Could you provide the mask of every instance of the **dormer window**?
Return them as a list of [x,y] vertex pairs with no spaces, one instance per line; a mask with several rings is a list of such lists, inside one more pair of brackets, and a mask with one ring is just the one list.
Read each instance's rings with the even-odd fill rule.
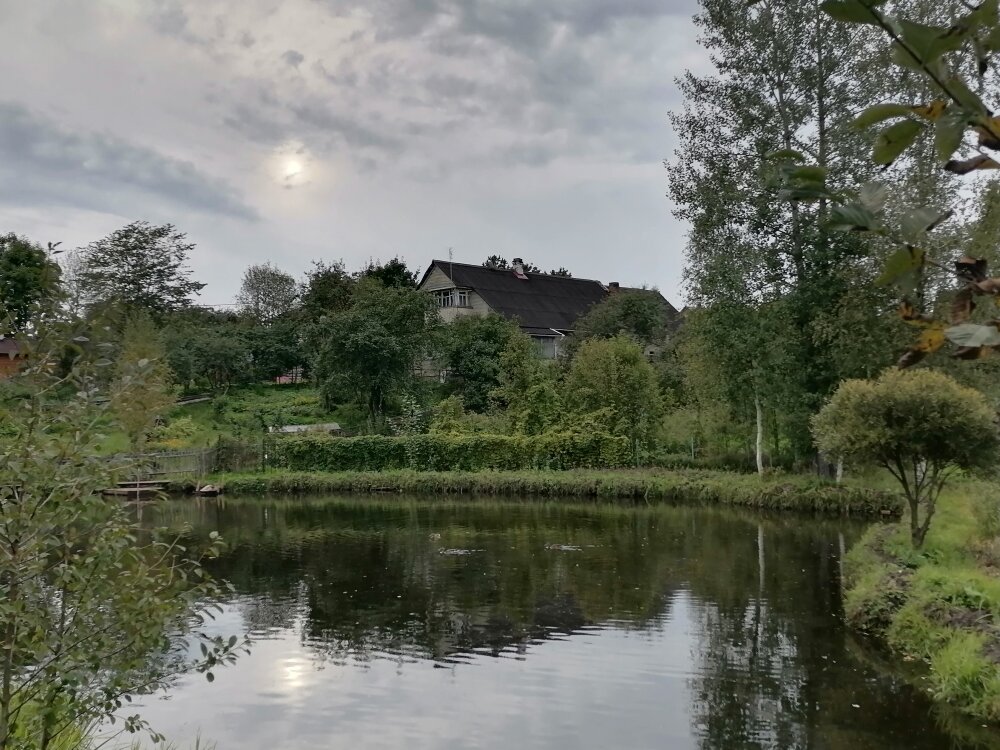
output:
[[444,308],[449,307],[469,307],[469,290],[463,289],[449,289],[435,292],[438,307]]

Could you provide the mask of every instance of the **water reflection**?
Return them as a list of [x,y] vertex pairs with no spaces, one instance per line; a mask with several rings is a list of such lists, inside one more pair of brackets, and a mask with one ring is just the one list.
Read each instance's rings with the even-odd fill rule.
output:
[[[392,501],[227,501],[168,503],[149,522],[192,530],[200,538],[217,528],[231,547],[212,572],[233,582],[238,593],[225,605],[224,627],[250,630],[258,640],[253,656],[218,676],[213,688],[193,681],[180,687],[172,701],[147,704],[147,716],[172,738],[199,731],[223,748],[391,747],[464,748],[538,747],[799,748],[969,748],[938,727],[921,695],[870,661],[842,628],[839,592],[840,549],[860,533],[856,526],[799,519],[772,519],[703,509]],[[1000,747],[987,733],[982,747]]]

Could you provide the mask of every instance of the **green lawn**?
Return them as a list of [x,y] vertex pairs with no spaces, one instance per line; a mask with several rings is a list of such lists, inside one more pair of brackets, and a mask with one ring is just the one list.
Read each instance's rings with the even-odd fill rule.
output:
[[[309,424],[335,422],[352,431],[360,429],[364,422],[364,415],[354,407],[340,407],[332,411],[323,408],[318,391],[309,385],[260,385],[213,396],[210,401],[178,406],[165,415],[165,425],[152,437],[149,445],[151,449],[181,450],[212,445],[221,437],[241,439],[258,439],[266,425]],[[128,437],[118,431],[109,431],[101,446],[102,453],[108,455],[129,451]]]
[[984,482],[962,481],[945,492],[922,550],[911,548],[907,524],[872,528],[848,556],[845,608],[849,623],[883,640],[898,654],[927,661],[932,695],[966,713],[990,721],[1000,721],[1000,521],[1000,489]]

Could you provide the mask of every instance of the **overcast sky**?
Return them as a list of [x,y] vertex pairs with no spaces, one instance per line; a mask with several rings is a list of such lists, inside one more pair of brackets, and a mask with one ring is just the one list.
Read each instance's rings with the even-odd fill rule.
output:
[[694,0],[0,0],[0,229],[71,247],[83,245],[134,219],[173,223],[198,245],[191,262],[197,278],[207,283],[201,303],[230,303],[247,264],[269,261],[298,276],[316,260],[344,259],[350,267],[398,255],[417,269],[452,250],[456,261],[480,263],[490,253],[523,257],[546,269],[565,266],[581,277],[657,286],[678,302],[685,228],[671,218],[663,162],[675,148],[666,113],[680,105],[673,79],[685,69],[706,66],[690,21]]

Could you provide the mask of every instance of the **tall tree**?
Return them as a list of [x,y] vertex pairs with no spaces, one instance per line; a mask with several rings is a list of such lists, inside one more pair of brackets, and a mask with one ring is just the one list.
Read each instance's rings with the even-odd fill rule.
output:
[[293,320],[277,320],[266,326],[254,326],[245,331],[242,335],[251,359],[253,379],[257,382],[272,380],[306,364],[306,360],[297,325]]
[[385,262],[371,260],[359,275],[363,278],[373,278],[387,287],[405,287],[416,288],[418,281],[418,276],[416,272],[409,269],[403,259],[395,257]]
[[[996,0],[975,4],[964,1],[889,3],[872,0],[841,0],[823,3],[823,10],[846,28],[878,29],[884,58],[891,62],[894,75],[920,82],[895,92],[903,101],[881,102],[860,112],[852,122],[861,130],[879,126],[870,158],[885,169],[907,162],[938,191],[928,191],[922,182],[914,192],[905,180],[896,180],[891,189],[866,185],[850,190],[837,184],[822,166],[811,164],[805,153],[789,152],[788,160],[796,165],[783,169],[786,193],[792,200],[832,203],[836,227],[856,234],[863,233],[893,249],[884,261],[878,283],[895,286],[900,294],[899,318],[921,331],[898,362],[899,368],[913,366],[951,341],[958,359],[979,359],[1000,347],[1000,336],[993,322],[974,314],[976,296],[1000,296],[1000,277],[990,278],[989,259],[952,253],[950,264],[931,259],[943,248],[950,251],[960,243],[939,239],[938,227],[955,215],[957,188],[940,182],[941,172],[962,176],[1000,166],[989,152],[1000,153],[1000,122],[988,100],[1000,35],[1000,12]],[[951,206],[931,203],[927,197],[943,197]]]
[[493,400],[505,410],[511,426],[516,433],[532,435],[541,433],[554,427],[563,416],[563,397],[557,382],[557,373],[554,363],[542,360],[537,344],[529,336],[518,333],[510,338],[500,357],[499,385],[492,394]]
[[434,302],[430,295],[404,287],[387,287],[372,278],[358,283],[354,290],[351,307],[328,315],[317,324],[314,336],[319,348],[314,371],[328,405],[353,399],[367,410],[370,429],[381,428],[389,400],[403,391],[413,377],[414,368],[429,349],[438,318],[433,313]]
[[[750,6],[743,0],[704,0],[696,20],[716,71],[703,77],[688,72],[678,83],[685,98],[684,110],[671,117],[681,145],[668,171],[675,215],[691,224],[685,273],[690,301],[703,312],[703,328],[719,358],[716,376],[730,382],[726,389],[734,406],[755,408],[758,435],[769,409],[780,412],[790,444],[801,455],[812,451],[808,418],[837,383],[828,350],[815,338],[816,321],[822,311],[836,309],[858,275],[869,273],[858,259],[864,254],[857,238],[827,230],[828,207],[823,202],[807,205],[782,201],[769,154],[793,150],[814,154],[818,165],[842,180],[864,178],[873,171],[863,154],[864,144],[838,113],[857,110],[870,94],[853,85],[850,72],[868,38],[831,21],[820,9],[820,1],[763,0]],[[795,378],[766,378],[777,362],[796,362]]]
[[131,311],[145,311],[156,318],[190,305],[193,297],[206,285],[191,279],[191,272],[187,267],[188,256],[196,245],[187,241],[186,234],[177,231],[172,224],[156,225],[141,221],[134,222],[87,246],[83,251],[84,268],[79,277],[88,301],[93,305],[119,305]]
[[115,378],[111,394],[111,402],[115,417],[126,433],[133,451],[139,451],[159,417],[174,403],[173,376],[167,363],[167,356],[158,331],[146,314],[135,314],[125,325],[121,350],[115,366]]
[[461,395],[465,406],[475,412],[485,412],[490,405],[490,397],[499,385],[502,355],[513,337],[521,335],[518,326],[497,315],[491,315],[486,317],[462,316],[443,328],[441,350],[443,361],[449,373],[449,383],[457,394]]
[[36,316],[38,303],[53,297],[58,291],[60,276],[60,267],[49,258],[42,246],[11,233],[6,235],[0,235],[0,334],[7,326],[7,319],[17,329],[22,329]]
[[[481,264],[485,267],[500,269],[507,269],[512,268],[512,264],[505,258],[495,254],[490,256]],[[526,273],[542,273],[540,267],[529,262],[522,263],[523,269]],[[570,276],[569,272],[562,269],[565,273],[556,274],[561,275]]]
[[581,347],[573,361],[565,381],[566,398],[571,408],[580,415],[592,415],[612,433],[626,436],[631,440],[636,451],[650,442],[654,427],[662,413],[662,400],[655,371],[638,345],[627,337],[621,336],[610,339],[586,341]]
[[638,290],[640,291],[621,291],[610,295],[602,302],[593,307],[577,321],[574,327],[576,336],[583,338],[610,338],[622,334],[627,335],[644,344],[663,343],[673,320],[668,308],[659,293],[654,291]]
[[266,324],[290,312],[297,302],[299,291],[295,279],[291,276],[269,263],[249,266],[244,273],[240,289],[236,298],[238,307],[241,313],[254,322]]
[[300,292],[302,314],[308,321],[317,321],[324,315],[346,309],[350,303],[355,280],[341,261],[330,262],[319,261],[313,263],[313,268],[307,272],[305,281]]

